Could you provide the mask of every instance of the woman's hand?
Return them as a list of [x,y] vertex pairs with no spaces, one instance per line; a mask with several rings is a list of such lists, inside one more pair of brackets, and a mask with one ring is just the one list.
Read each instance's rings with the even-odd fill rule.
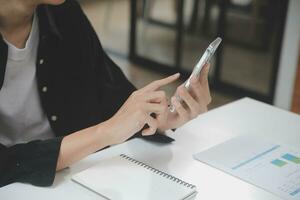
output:
[[[157,129],[162,130],[177,128],[202,113],[207,111],[207,106],[211,100],[207,77],[210,66],[206,66],[201,72],[200,77],[191,81],[191,87],[189,92],[182,86],[179,87],[176,93],[178,95],[184,100],[181,104],[176,98],[172,98],[172,103],[175,107],[177,112],[173,113],[169,112],[167,97],[163,91],[158,91],[159,88],[172,82],[179,78],[179,74],[176,74],[167,78],[155,81],[143,88],[134,92],[127,100],[115,115],[108,120],[98,125],[76,132],[65,137],[62,142],[57,165],[57,171],[62,169],[96,151],[109,145],[115,144],[123,142],[142,129],[147,123],[148,127],[142,131],[142,135],[150,135],[155,133]],[[156,116],[154,117],[150,116],[153,112]]]
[[[76,132],[64,137],[61,146],[57,166],[57,171],[61,170],[92,153],[107,146],[123,142],[142,129],[147,123],[148,127],[142,131],[143,135],[150,135],[155,133],[158,127],[158,120],[162,121],[161,117],[168,109],[167,97],[163,91],[157,91],[160,87],[168,84],[176,80],[179,76],[179,74],[174,75],[160,80],[155,81],[143,88],[132,93],[132,94],[114,116],[105,122],[99,124]],[[155,118],[150,115],[153,113],[157,116]]]
[[[183,84],[177,88],[176,94],[172,97],[171,102],[174,107],[175,107],[176,111],[172,113],[168,110],[164,115],[160,117],[159,125],[159,129],[163,131],[170,129],[178,128],[187,122],[195,118],[202,113],[207,112],[207,107],[211,100],[208,80],[209,66],[210,65],[206,65],[201,72],[199,77],[194,77],[192,78],[189,91],[187,91]],[[177,95],[183,100],[180,103],[175,96]]]
[[[166,95],[163,91],[158,91],[159,88],[170,83],[175,81],[179,76],[179,74],[175,74],[164,79],[158,80],[151,83],[143,88],[132,93],[131,95],[123,105],[118,111],[112,118],[105,122],[106,126],[111,134],[112,144],[115,144],[123,142],[147,125],[149,126],[141,132],[144,135],[151,135],[155,133],[159,125],[158,121],[162,121],[161,116],[164,116],[168,109],[168,103]],[[154,113],[155,117],[150,116]]]

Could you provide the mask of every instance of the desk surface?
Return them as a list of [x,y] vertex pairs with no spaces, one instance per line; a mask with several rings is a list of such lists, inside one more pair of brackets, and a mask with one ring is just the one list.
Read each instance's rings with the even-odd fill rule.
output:
[[193,159],[192,155],[216,145],[238,135],[245,134],[263,135],[286,144],[298,147],[300,146],[300,116],[268,105],[248,98],[245,98],[213,110],[200,116],[176,131],[175,133],[167,133],[177,140],[172,144],[164,145],[148,142],[141,139],[135,139],[94,154],[63,171],[58,173],[53,186],[46,188],[36,187],[24,184],[17,183],[4,187],[0,189],[0,199],[29,199],[33,200],[38,199],[48,200],[49,199],[73,199],[71,200],[83,199],[87,200],[102,199],[101,197],[71,181],[70,178],[73,174],[83,170],[108,157],[124,153],[149,164],[161,170],[165,171],[197,186],[199,192],[196,199],[215,200],[219,199],[268,200],[279,200],[280,198],[272,194],[240,180],[214,168],[206,165]]

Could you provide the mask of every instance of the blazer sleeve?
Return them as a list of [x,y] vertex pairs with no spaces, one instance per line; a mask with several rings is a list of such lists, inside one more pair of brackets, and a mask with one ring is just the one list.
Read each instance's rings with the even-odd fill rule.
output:
[[42,141],[34,141],[27,143],[19,144],[9,147],[0,144],[0,188],[11,183],[18,182],[29,183],[38,186],[48,186],[52,185],[55,177],[56,169],[57,162],[61,145],[62,137],[60,137]]
[[78,20],[76,22],[77,29],[81,31],[82,38],[78,42],[82,42],[81,46],[88,49],[83,50],[84,57],[87,59],[88,67],[94,72],[95,82],[97,84],[99,95],[101,100],[102,114],[105,115],[102,119],[106,120],[113,116],[122,105],[136,88],[127,78],[119,67],[119,66],[115,64],[105,52],[95,31],[87,17],[84,13],[80,6],[78,2],[73,0],[66,1],[68,7],[70,11],[72,11],[74,16],[77,16]]
[[[114,63],[110,57],[105,52],[97,35],[90,22],[82,10],[78,2],[74,1],[69,1],[72,5],[77,11],[76,13],[81,13],[81,26],[84,26],[83,30],[85,30],[86,42],[90,43],[91,48],[92,50],[90,56],[91,66],[94,66],[96,76],[100,78],[98,82],[100,89],[101,97],[103,108],[103,114],[105,115],[104,119],[106,120],[113,116],[123,104],[131,94],[133,92],[137,89],[127,78],[122,71],[118,65]],[[141,131],[137,133],[132,137],[141,137],[144,139],[151,141],[168,143],[174,140],[165,135],[161,136],[162,133],[157,131],[161,135],[159,136],[155,135],[146,137],[141,135]]]

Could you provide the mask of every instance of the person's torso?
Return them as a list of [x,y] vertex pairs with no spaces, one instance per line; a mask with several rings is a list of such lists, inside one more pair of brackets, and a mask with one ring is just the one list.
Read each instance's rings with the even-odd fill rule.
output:
[[[112,116],[135,89],[133,85],[129,82],[121,71],[106,55],[102,48],[97,36],[77,2],[73,0],[67,0],[64,4],[57,6],[42,5],[38,7],[37,14],[39,21],[39,39],[36,57],[36,70],[35,75],[38,94],[43,111],[49,122],[55,136],[64,136],[77,131],[100,123],[108,119]],[[3,77],[7,76],[5,71],[7,46],[1,39],[0,34],[0,95],[4,90],[2,83]]]
[[8,46],[8,56],[4,81],[0,94],[0,142],[8,146],[18,143],[27,142],[32,140],[47,139],[55,136],[54,135],[50,127],[49,122],[41,106],[40,100],[37,87],[36,74],[36,61],[39,38],[39,31],[37,17],[35,14],[32,25],[32,29],[26,43],[25,48],[20,49],[5,40]]

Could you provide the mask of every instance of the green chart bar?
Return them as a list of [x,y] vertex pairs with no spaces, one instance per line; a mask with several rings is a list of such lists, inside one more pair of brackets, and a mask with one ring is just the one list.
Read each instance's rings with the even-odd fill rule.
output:
[[277,159],[270,162],[272,163],[272,164],[278,167],[282,167],[286,165],[287,164],[289,164],[287,162]]
[[296,164],[300,164],[300,158],[288,153],[284,155],[281,157],[287,160]]

